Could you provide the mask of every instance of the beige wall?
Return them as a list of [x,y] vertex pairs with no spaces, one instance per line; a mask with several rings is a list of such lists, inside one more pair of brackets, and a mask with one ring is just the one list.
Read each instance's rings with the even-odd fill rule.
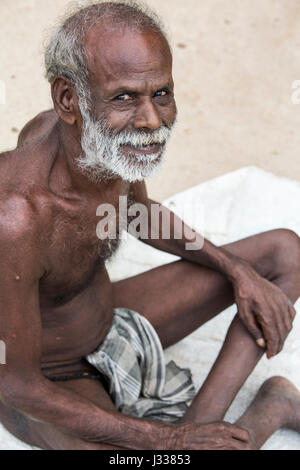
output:
[[[300,0],[149,0],[168,23],[174,46],[174,72],[179,112],[179,122],[168,151],[166,165],[160,174],[148,182],[151,194],[154,198],[161,199],[203,181],[244,166],[255,165],[283,176],[300,180],[300,105],[291,104],[292,82],[300,78]],[[6,84],[7,93],[6,105],[0,105],[0,150],[15,147],[18,130],[38,112],[51,106],[49,87],[43,76],[43,50],[42,43],[45,28],[50,28],[69,2],[65,0],[0,0],[0,77]]]

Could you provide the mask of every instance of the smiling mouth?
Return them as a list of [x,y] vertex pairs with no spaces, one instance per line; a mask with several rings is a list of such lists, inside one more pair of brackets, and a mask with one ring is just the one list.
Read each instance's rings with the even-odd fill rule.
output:
[[154,143],[154,144],[139,146],[133,146],[129,144],[122,145],[122,149],[127,153],[142,154],[155,154],[159,153],[162,148],[164,144],[158,143]]

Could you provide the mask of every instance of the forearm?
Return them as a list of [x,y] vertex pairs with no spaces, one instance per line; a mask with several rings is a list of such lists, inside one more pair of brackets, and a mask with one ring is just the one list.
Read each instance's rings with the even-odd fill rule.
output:
[[20,393],[14,392],[8,404],[14,407],[31,419],[37,421],[49,423],[60,428],[66,433],[87,441],[101,443],[128,449],[134,449],[138,450],[147,449],[169,448],[174,426],[152,422],[123,415],[117,412],[108,412],[100,408],[76,393],[58,386],[46,380],[40,380],[22,388],[17,384]]
[[204,240],[202,249],[197,251],[193,250],[189,251],[186,250],[182,258],[187,260],[207,267],[219,272],[225,276],[226,276],[228,280],[233,281],[238,278],[240,269],[245,262],[240,258],[234,255],[222,247],[218,247],[209,241],[205,239]]
[[166,207],[159,205],[161,216],[159,220],[153,216],[151,206],[159,204],[149,199],[147,200],[148,213],[148,223],[147,237],[141,240],[157,249],[173,254],[183,259],[215,270],[223,274],[232,282],[238,275],[239,268],[243,262],[241,259],[226,251],[226,249],[216,246],[201,235],[185,224],[182,220]]

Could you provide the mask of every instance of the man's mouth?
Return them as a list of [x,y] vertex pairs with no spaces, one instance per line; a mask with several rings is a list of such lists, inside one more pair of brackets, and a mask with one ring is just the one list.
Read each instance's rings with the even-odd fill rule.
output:
[[154,154],[158,154],[162,148],[164,144],[158,143],[153,143],[153,144],[138,146],[133,146],[129,144],[122,145],[122,148],[125,153],[134,154],[147,154],[149,155]]

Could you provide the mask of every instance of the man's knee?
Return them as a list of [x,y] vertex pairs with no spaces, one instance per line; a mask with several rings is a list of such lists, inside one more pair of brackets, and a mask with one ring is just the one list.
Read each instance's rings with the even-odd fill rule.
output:
[[287,229],[278,229],[270,232],[273,242],[272,258],[273,256],[273,269],[278,276],[280,275],[289,274],[297,276],[298,275],[300,281],[300,239],[298,235],[291,230]]

